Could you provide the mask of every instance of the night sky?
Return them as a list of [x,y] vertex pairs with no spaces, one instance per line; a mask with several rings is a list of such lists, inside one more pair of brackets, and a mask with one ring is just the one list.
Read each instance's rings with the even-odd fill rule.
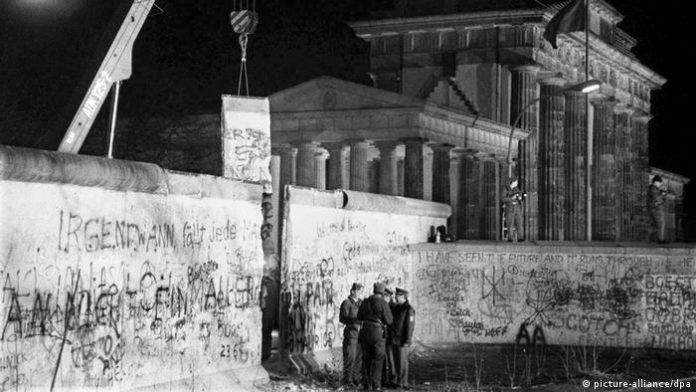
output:
[[[0,5],[0,144],[56,149],[86,88],[78,87],[90,81],[93,73],[86,75],[106,26],[118,7],[117,0],[1,0]],[[236,93],[240,48],[229,24],[229,12],[239,0],[157,0],[158,9],[151,13],[135,45],[132,78],[123,84],[120,116],[162,116],[185,113],[219,112],[221,93]],[[255,0],[260,22],[257,33],[250,38],[248,60],[251,95],[264,96],[321,75],[328,75],[366,84],[369,61],[367,44],[355,37],[344,21],[368,19],[370,10],[389,6],[390,0]],[[608,0],[626,18],[619,26],[639,41],[634,53],[647,66],[669,80],[662,90],[653,92],[653,119],[650,124],[650,157],[652,165],[696,179],[692,138],[692,117],[696,112],[695,75],[688,57],[690,13],[683,8],[683,1]],[[686,210],[696,217],[691,196],[685,203]],[[102,114],[96,125],[106,120]],[[538,0],[546,5],[551,0]]]

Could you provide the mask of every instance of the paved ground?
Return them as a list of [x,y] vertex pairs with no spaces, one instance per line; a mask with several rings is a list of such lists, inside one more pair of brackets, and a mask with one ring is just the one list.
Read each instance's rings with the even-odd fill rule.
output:
[[[673,353],[598,349],[578,347],[556,347],[542,348],[482,345],[464,345],[444,347],[426,347],[421,345],[414,348],[411,354],[411,380],[415,391],[440,391],[453,392],[476,391],[537,391],[541,392],[580,391],[678,391],[696,391],[696,362],[693,357],[678,356]],[[307,376],[297,375],[290,366],[278,360],[272,360],[265,364],[272,381],[258,389],[265,392],[294,391],[347,391],[340,385],[340,373],[326,370]],[[657,387],[646,382],[672,382],[673,387]],[[626,388],[617,382],[628,382]],[[589,383],[589,387],[584,387],[582,382]],[[637,388],[630,387],[635,381]]]

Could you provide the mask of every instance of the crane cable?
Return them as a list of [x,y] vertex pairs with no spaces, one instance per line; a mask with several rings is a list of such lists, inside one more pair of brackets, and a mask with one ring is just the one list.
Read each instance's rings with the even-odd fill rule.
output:
[[240,0],[240,9],[237,10],[236,0],[234,6],[235,10],[230,13],[230,23],[235,33],[240,34],[238,39],[241,51],[240,69],[239,74],[237,95],[241,95],[242,82],[244,79],[246,91],[246,96],[249,96],[249,83],[247,69],[247,59],[246,59],[249,35],[254,33],[258,24],[258,15],[255,10],[255,0],[253,2],[252,10],[248,10],[249,0],[246,1]]
[[237,95],[241,95],[241,91],[242,81],[244,78],[246,90],[246,96],[249,96],[249,87],[247,70],[246,53],[248,41],[248,33],[244,33],[239,35],[239,42],[241,50],[240,72],[239,73],[238,86]]

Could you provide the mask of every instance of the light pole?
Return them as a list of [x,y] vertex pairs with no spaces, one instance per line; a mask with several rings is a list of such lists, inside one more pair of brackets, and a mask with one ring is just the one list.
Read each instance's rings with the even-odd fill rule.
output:
[[[521,109],[511,126],[508,144],[507,154],[508,176],[512,176],[512,157],[511,155],[514,132],[527,109],[542,100],[542,97],[538,97],[530,102]],[[576,91],[584,94],[588,94],[599,89],[601,85],[601,82],[597,80],[590,80],[585,82],[580,83],[569,86],[563,89],[562,92],[571,91]],[[552,96],[544,97],[545,98],[549,98]]]
[[[543,99],[547,99],[552,97],[550,94],[549,96],[536,98],[523,107],[517,115],[513,123],[512,123],[509,137],[507,155],[508,173],[508,177],[512,176],[512,155],[511,155],[514,132],[518,125],[523,115],[529,107],[533,106]],[[597,80],[587,80],[587,81],[569,86],[563,89],[562,92],[573,91],[580,92],[584,94],[588,94],[599,89],[601,85],[601,82]],[[590,181],[589,177],[591,173],[587,169],[587,184],[588,184],[586,205],[591,206],[590,202],[591,198],[589,186]],[[590,228],[591,212],[588,206],[587,216],[588,222],[588,233],[591,229]],[[588,158],[590,156],[589,152],[592,147],[588,142]],[[585,125],[589,131],[589,122]],[[587,239],[591,238],[589,233]]]

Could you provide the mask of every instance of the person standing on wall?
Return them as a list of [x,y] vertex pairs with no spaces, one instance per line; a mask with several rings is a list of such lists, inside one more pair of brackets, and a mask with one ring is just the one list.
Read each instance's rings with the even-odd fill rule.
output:
[[342,302],[340,308],[339,321],[345,325],[343,343],[343,354],[344,384],[347,386],[359,386],[360,382],[362,366],[361,365],[361,354],[358,345],[358,339],[361,323],[357,318],[359,308],[362,302],[361,298],[363,287],[361,283],[353,283],[348,298]]
[[524,241],[523,235],[522,212],[522,204],[527,194],[523,192],[518,188],[518,181],[516,177],[510,177],[508,184],[505,188],[505,194],[503,198],[503,202],[505,206],[505,217],[507,228],[507,237],[509,242]]
[[393,321],[392,314],[387,303],[384,298],[385,290],[385,285],[379,282],[374,284],[373,289],[373,295],[363,301],[358,311],[357,319],[363,323],[359,335],[359,340],[362,349],[363,371],[363,382],[366,390],[378,391],[382,391],[381,384],[382,370],[385,358],[385,349],[386,331]]
[[411,388],[408,384],[408,355],[412,339],[415,323],[415,310],[410,304],[408,300],[408,291],[400,288],[396,288],[395,298],[396,302],[393,313],[394,321],[392,331],[392,346],[395,368],[395,379],[396,387],[401,389],[410,390]]
[[[396,382],[396,378],[394,360],[392,349],[392,331],[389,327],[386,332],[385,349],[385,357],[384,368],[382,374],[382,386],[394,386]],[[385,290],[385,300],[388,304],[393,316],[394,314],[394,307],[396,306],[396,302],[394,302],[393,296],[394,292],[387,287]]]
[[662,179],[660,175],[654,176],[648,189],[647,197],[648,209],[651,221],[652,230],[651,237],[651,241],[655,241],[659,244],[666,244],[665,235],[665,219],[664,215],[665,211],[665,206],[667,191],[661,188],[662,184]]

